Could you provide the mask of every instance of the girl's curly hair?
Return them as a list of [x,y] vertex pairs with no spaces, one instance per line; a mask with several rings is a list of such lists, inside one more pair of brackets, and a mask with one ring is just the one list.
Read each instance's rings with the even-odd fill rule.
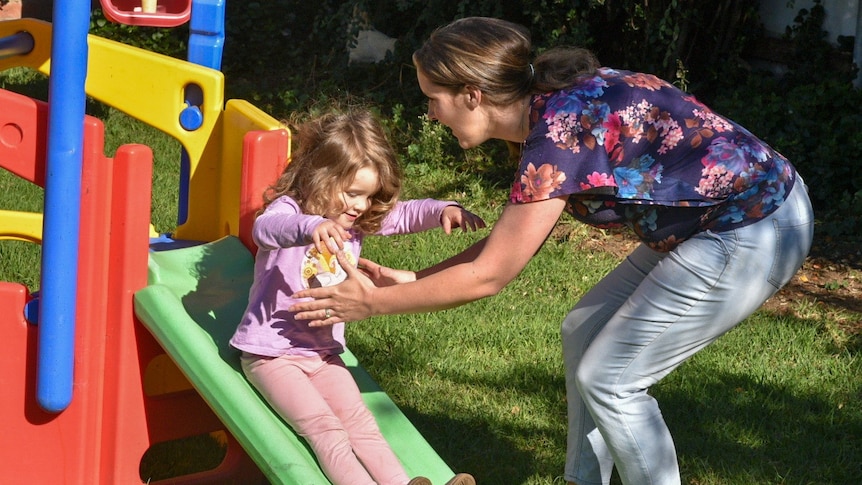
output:
[[378,176],[378,189],[372,196],[369,208],[355,222],[355,228],[364,233],[373,233],[378,231],[385,216],[392,210],[400,194],[402,173],[395,154],[378,119],[370,111],[363,109],[353,109],[346,112],[329,112],[310,119],[294,127],[294,136],[297,146],[283,172],[274,184],[264,192],[264,208],[280,196],[287,195],[294,199],[306,214],[324,215],[340,211],[342,203],[340,193],[352,183],[358,170],[366,167],[374,169]]

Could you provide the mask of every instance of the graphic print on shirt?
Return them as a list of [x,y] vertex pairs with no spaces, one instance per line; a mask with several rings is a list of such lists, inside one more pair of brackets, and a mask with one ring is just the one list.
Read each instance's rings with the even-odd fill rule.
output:
[[[319,251],[312,245],[309,250],[305,253],[302,264],[302,280],[305,288],[316,288],[336,285],[346,279],[347,274],[338,262],[336,256],[327,249],[322,252]],[[344,253],[350,264],[355,266],[357,261],[350,248],[345,245]]]

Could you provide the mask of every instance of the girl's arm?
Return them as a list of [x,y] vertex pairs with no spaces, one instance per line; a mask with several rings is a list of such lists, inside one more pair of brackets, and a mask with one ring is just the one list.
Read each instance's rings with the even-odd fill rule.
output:
[[444,208],[440,217],[441,227],[446,234],[450,234],[453,228],[461,228],[462,232],[476,231],[487,226],[485,221],[479,216],[465,209],[459,205],[451,205]]
[[333,251],[343,247],[342,240],[350,238],[349,234],[334,223],[321,216],[303,214],[297,204],[290,197],[282,197],[272,202],[263,213],[256,218],[252,229],[252,237],[256,244],[261,248],[269,250],[299,246],[303,246],[313,242],[321,252],[324,246],[332,237],[336,242],[338,248],[329,248]]
[[[495,294],[519,274],[540,247],[554,226],[565,206],[565,198],[561,197],[531,203],[507,205],[487,237],[461,253],[439,264],[418,273],[419,279],[414,282],[380,288],[376,287],[356,269],[344,266],[349,276],[346,281],[336,286],[304,290],[292,295],[297,298],[311,297],[315,300],[296,303],[288,310],[297,312],[296,319],[311,320],[310,325],[317,326],[360,320],[373,315],[426,312],[450,308]],[[325,319],[325,309],[329,309],[331,317]]]
[[451,233],[452,228],[461,227],[463,231],[474,230],[485,227],[484,221],[478,216],[463,208],[455,202],[432,199],[413,199],[398,202],[384,220],[383,224],[378,234],[383,235],[416,233],[441,226],[447,234]]

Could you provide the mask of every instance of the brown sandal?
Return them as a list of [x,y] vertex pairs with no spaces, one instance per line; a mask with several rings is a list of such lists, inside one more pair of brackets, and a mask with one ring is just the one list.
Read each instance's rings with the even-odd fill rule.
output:
[[475,485],[476,483],[474,478],[472,475],[464,473],[459,473],[445,484],[448,485]]

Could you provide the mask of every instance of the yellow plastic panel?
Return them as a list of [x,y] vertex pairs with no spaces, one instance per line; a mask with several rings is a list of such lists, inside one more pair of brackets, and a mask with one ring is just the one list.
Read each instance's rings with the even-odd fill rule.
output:
[[41,213],[36,213],[4,210],[0,210],[0,239],[18,240],[36,243],[41,243],[42,239],[42,231],[43,217]]
[[[177,229],[175,236],[181,239],[211,241],[227,235],[238,235],[239,201],[243,137],[250,130],[269,130],[282,128],[278,121],[244,100],[232,100],[224,105],[224,78],[220,71],[91,35],[88,39],[88,73],[85,88],[88,95],[156,128],[177,139],[189,154],[190,180],[187,222]],[[29,54],[0,59],[0,70],[18,66],[30,67],[50,76],[52,24],[39,20],[23,19],[0,23],[0,36],[26,31],[34,35],[35,47]],[[180,125],[180,116],[185,106],[185,92],[188,85],[198,85],[203,95],[201,110],[204,123],[197,129],[189,132]]]
[[[224,80],[222,72],[188,62],[91,35],[88,38],[88,71],[85,89],[88,95],[154,127],[178,139],[188,152],[192,161],[200,158],[217,123],[224,104]],[[35,47],[29,54],[0,59],[0,70],[18,66],[30,67],[50,76],[52,24],[40,20],[23,19],[0,22],[0,37],[26,31],[34,35]],[[198,85],[203,93],[203,101],[200,107],[204,119],[201,127],[193,131],[185,130],[180,124],[180,115],[185,106],[185,88],[191,84]]]
[[[86,90],[89,95],[165,132],[179,140],[188,152],[191,160],[199,159],[217,123],[223,107],[224,78],[221,72],[185,61],[161,55],[90,35],[89,40],[89,58]],[[193,131],[186,130],[180,124],[180,115],[185,106],[185,88],[193,84],[198,85],[203,93],[203,101],[200,107],[204,119],[201,127]]]
[[34,39],[34,47],[29,54],[4,58],[0,59],[0,71],[13,67],[28,67],[48,75],[50,66],[52,28],[50,23],[32,19],[10,20],[0,21],[0,37],[9,36],[24,31],[30,33]]
[[267,131],[284,128],[278,121],[245,100],[229,100],[226,105],[219,129],[214,132],[206,149],[197,167],[192,167],[192,176],[189,192],[188,221],[177,229],[175,236],[179,239],[210,241],[229,235],[238,236],[243,139],[246,133],[253,130]]

